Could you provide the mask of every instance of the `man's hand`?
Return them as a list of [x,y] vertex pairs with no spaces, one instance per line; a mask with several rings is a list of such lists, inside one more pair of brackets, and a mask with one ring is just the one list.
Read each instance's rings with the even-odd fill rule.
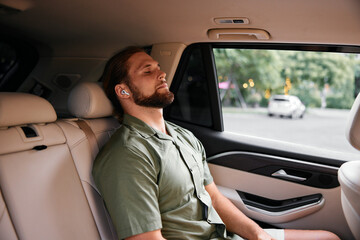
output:
[[231,232],[238,234],[240,236],[249,240],[275,240],[261,228],[253,221],[246,216],[228,199],[220,193],[214,182],[204,187],[209,194],[211,198],[213,206],[225,224],[227,229]]
[[256,240],[277,240],[273,238],[267,233],[263,230],[259,233],[258,234]]

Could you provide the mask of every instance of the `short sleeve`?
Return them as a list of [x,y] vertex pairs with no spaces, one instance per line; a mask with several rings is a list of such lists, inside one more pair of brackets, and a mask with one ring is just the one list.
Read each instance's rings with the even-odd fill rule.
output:
[[102,167],[101,174],[96,174],[95,179],[103,197],[107,208],[118,234],[119,239],[121,239],[138,234],[156,230],[162,228],[161,216],[159,211],[158,198],[159,191],[157,183],[157,179],[158,171],[156,166],[152,160],[139,150],[122,147],[121,149],[117,148],[112,150],[106,154],[101,154],[97,161],[105,163]]

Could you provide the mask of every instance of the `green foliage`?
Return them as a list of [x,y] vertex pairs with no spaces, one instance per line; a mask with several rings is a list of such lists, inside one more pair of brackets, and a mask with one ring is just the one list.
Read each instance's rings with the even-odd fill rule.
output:
[[338,95],[333,95],[329,96],[326,98],[327,106],[328,108],[345,109],[350,109],[352,105],[354,100],[348,97],[346,97],[344,98],[343,96],[336,94]]
[[281,86],[282,82],[280,73],[282,68],[282,62],[277,51],[251,50],[243,49],[215,49],[214,52],[215,53],[218,76],[222,76],[222,80],[229,80],[229,78],[236,80],[239,86],[243,86],[243,83],[247,83],[249,79],[254,79],[257,88],[263,89],[270,88],[273,86]]
[[[266,91],[271,94],[284,94],[284,87],[289,94],[298,96],[307,107],[321,107],[321,98],[326,99],[327,107],[336,108],[350,108],[354,98],[354,91],[360,91],[360,59],[354,54],[333,53],[323,52],[297,51],[260,50],[240,49],[214,49],[219,82],[230,81],[238,87],[240,91],[231,90],[229,93],[224,95],[228,102],[236,102],[236,99],[232,101],[229,99],[235,94],[240,94],[249,104],[254,106],[260,104],[260,106],[267,105]],[[254,81],[254,86],[249,86],[250,81]],[[356,78],[358,87],[354,88]]]
[[264,97],[262,97],[260,102],[259,105],[261,107],[267,107],[269,102],[269,100]]
[[262,99],[262,96],[258,93],[254,93],[252,94],[247,96],[246,100],[247,104],[253,107],[255,107],[259,106]]
[[342,93],[346,91],[338,91],[340,90],[335,91],[331,91],[329,95],[328,95],[326,99],[327,107],[330,108],[345,109],[349,109],[351,108],[354,101],[354,96],[353,92],[355,91],[354,80],[355,79],[350,79],[342,86],[344,89],[348,89],[347,94]]
[[313,108],[317,108],[321,107],[321,97],[319,89],[317,88],[313,82],[309,81],[298,82],[297,86],[292,89],[291,89],[290,93],[299,97],[299,99],[303,102],[305,106]]

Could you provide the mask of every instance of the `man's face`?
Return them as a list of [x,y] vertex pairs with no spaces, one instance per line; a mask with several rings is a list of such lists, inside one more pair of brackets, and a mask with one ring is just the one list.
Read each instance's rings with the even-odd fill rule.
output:
[[169,91],[169,89],[165,79],[166,74],[162,71],[160,69],[159,63],[152,59],[152,57],[145,53],[141,52],[133,54],[128,60],[127,63],[129,67],[128,71],[129,79],[128,86],[130,90],[135,103],[140,106],[150,107],[157,108],[163,108],[171,104],[174,99],[173,93]]

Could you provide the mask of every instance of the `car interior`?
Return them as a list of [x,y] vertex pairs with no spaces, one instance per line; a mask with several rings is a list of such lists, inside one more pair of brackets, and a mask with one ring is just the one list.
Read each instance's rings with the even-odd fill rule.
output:
[[[101,76],[108,58],[127,46],[141,46],[158,62],[175,97],[174,102],[164,110],[164,118],[191,131],[204,145],[210,170],[218,189],[244,213],[264,228],[317,229],[331,231],[343,239],[360,239],[360,97],[356,97],[360,90],[360,2],[356,0],[321,0],[315,1],[257,0],[139,1],[121,0],[95,1],[75,0],[52,1],[40,0],[0,0],[0,239],[117,239],[117,235],[107,209],[91,175],[92,165],[97,153],[121,125],[114,113],[112,105],[102,89]],[[234,125],[247,124],[244,114],[237,115],[223,103],[233,101],[248,112],[251,108],[244,108],[242,94],[255,94],[255,89],[236,90],[237,82],[229,82],[223,94],[219,83],[224,82],[221,74],[232,69],[225,64],[231,60],[220,61],[218,56],[235,57],[226,49],[248,50],[252,61],[263,60],[272,68],[277,66],[274,59],[290,55],[295,51],[311,57],[316,52],[325,58],[319,58],[325,64],[326,53],[337,54],[339,59],[349,59],[355,63],[341,65],[330,57],[334,70],[331,75],[335,80],[345,72],[334,72],[349,67],[351,85],[322,77],[322,85],[343,91],[348,98],[336,95],[335,104],[344,99],[343,109],[326,112],[321,121],[326,121],[333,112],[337,113],[335,120],[345,118],[348,122],[341,122],[340,134],[348,146],[344,151],[334,150],[332,145],[326,146],[325,139],[336,145],[340,144],[332,136],[320,138],[323,147],[289,142],[266,136],[266,129],[258,137],[239,131],[235,133],[227,130],[227,116],[239,116]],[[320,111],[306,110],[305,118],[291,119],[268,118],[263,106],[260,115],[267,121],[278,121],[279,125],[305,123]],[[269,59],[265,53],[257,50],[286,52]],[[317,137],[314,129],[306,131],[305,142]],[[254,78],[255,86],[263,87],[264,100],[269,91]],[[233,65],[237,69],[248,63],[245,60]],[[236,98],[226,98],[231,90]],[[303,84],[292,79],[294,87]],[[287,86],[285,81],[280,83],[281,89]],[[328,125],[325,132],[331,132],[332,126]],[[302,79],[308,85],[309,79]]]

